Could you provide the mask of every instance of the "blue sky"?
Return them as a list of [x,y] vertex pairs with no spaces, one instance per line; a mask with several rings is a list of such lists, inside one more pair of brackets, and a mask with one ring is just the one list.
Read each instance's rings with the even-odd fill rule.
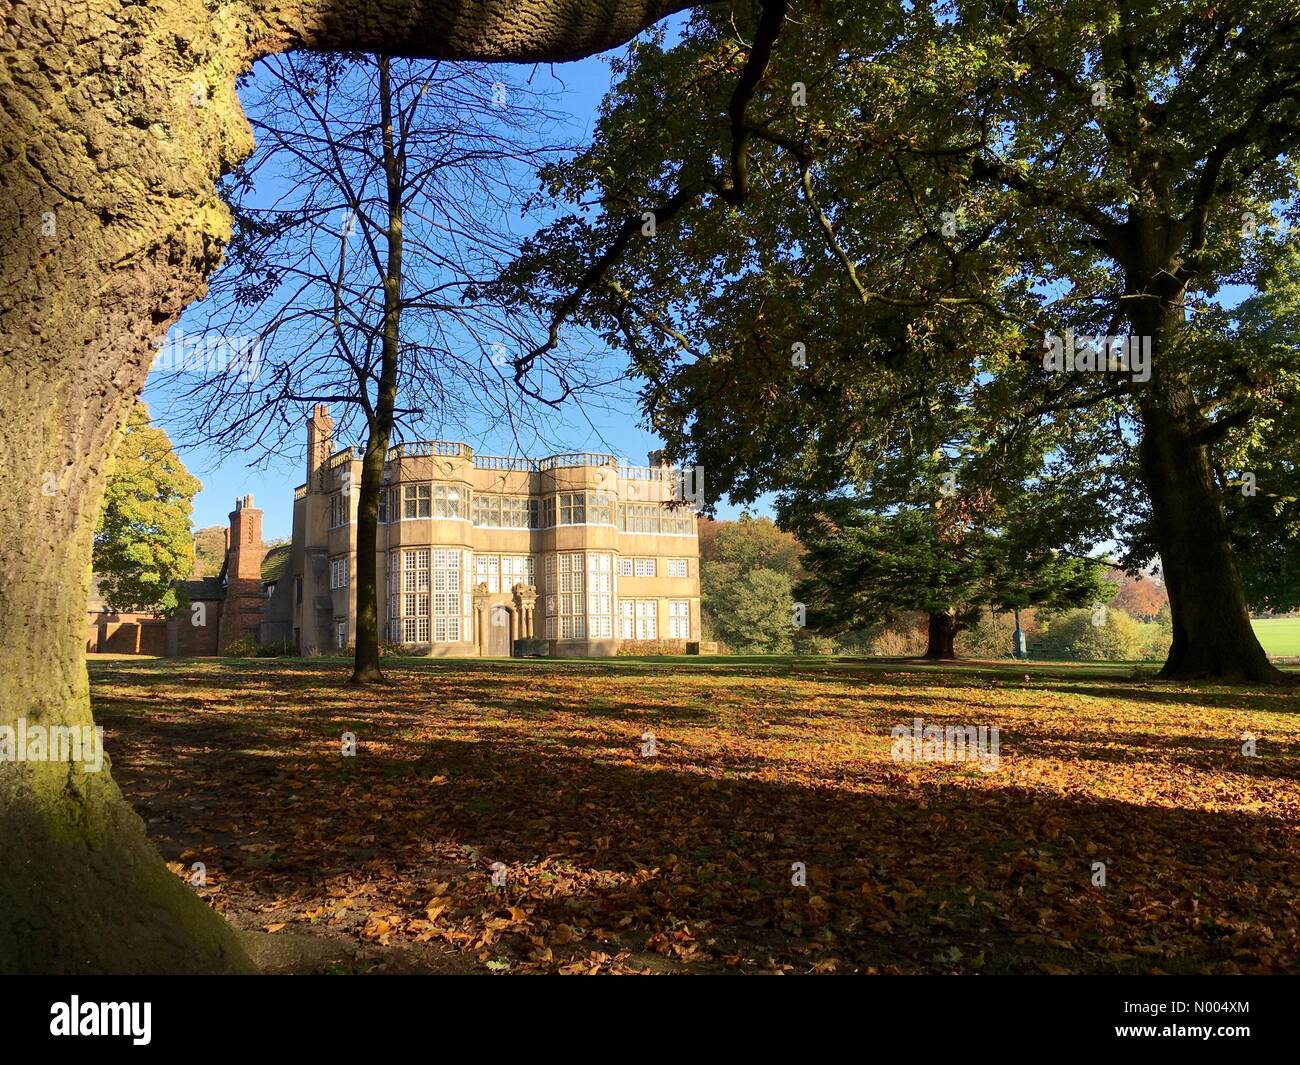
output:
[[[194,527],[225,525],[236,498],[251,494],[264,513],[264,536],[269,539],[290,535],[293,489],[305,480],[305,431],[298,435],[292,455],[278,458],[255,452],[223,456],[209,446],[181,447],[181,455],[189,470],[204,483],[194,502]],[[549,415],[546,438],[526,448],[534,456],[566,450],[595,450],[609,452],[638,464],[646,461],[646,453],[662,444],[655,435],[644,429],[632,388],[627,388],[607,394],[594,403],[571,404]],[[576,143],[588,142],[599,104],[612,80],[606,59],[598,56],[570,64],[516,69],[557,94],[553,105],[572,116],[566,137]],[[177,439],[182,427],[169,410],[169,387],[176,382],[169,372],[159,367],[151,374],[143,396],[155,420]],[[456,435],[482,453],[516,453],[520,448],[494,424],[481,424]],[[189,309],[169,335],[169,341],[192,332],[205,313],[201,302]],[[719,517],[735,517],[740,508],[719,506]],[[258,186],[256,194],[274,198],[276,189]],[[622,357],[610,352],[608,357],[622,366]],[[759,505],[750,509],[764,514],[769,509]]]

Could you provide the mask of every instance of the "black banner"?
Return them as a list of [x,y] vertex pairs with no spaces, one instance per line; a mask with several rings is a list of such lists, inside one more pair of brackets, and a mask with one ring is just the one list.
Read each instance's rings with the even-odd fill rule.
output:
[[226,1049],[245,1042],[261,1051],[320,1049],[336,1054],[388,1046],[401,1035],[444,1033],[453,1040],[478,1030],[486,1053],[524,1040],[541,1041],[553,1051],[578,1038],[589,1047],[591,1034],[651,1046],[663,1034],[665,1052],[681,1053],[686,1032],[716,1031],[718,1040],[788,1035],[791,1048],[847,1038],[859,1042],[875,1031],[931,1048],[983,1046],[987,1049],[1095,1048],[1100,1044],[1177,1049],[1181,1055],[1198,1044],[1217,1054],[1282,1046],[1293,1013],[1296,984],[1285,978],[892,977],[863,980],[827,978],[816,987],[784,978],[757,980],[721,992],[716,983],[704,993],[679,979],[561,982],[564,978],[423,977],[37,978],[10,981],[6,1046],[38,1050],[64,1044],[82,1049],[112,1043],[128,1054]]

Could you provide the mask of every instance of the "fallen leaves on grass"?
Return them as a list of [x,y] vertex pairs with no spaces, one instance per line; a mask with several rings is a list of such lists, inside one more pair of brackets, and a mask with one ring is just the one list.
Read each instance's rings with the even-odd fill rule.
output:
[[[117,778],[179,876],[203,861],[209,902],[245,928],[321,930],[375,944],[438,944],[493,972],[1294,972],[1300,951],[1300,721],[1293,692],[1188,689],[1089,679],[907,670],[454,662],[394,672],[395,686],[374,692],[346,689],[342,666],[270,663],[256,667],[193,663],[95,665],[92,691]],[[955,762],[897,763],[890,757],[890,729],[920,716],[929,724],[998,725],[1002,758],[993,773]],[[356,757],[339,754],[343,731],[356,733]],[[1257,758],[1241,755],[1244,733],[1259,737]],[[656,755],[642,757],[642,734],[654,732]],[[794,862],[805,863],[806,887],[791,883]],[[1106,886],[1094,886],[1096,863],[1105,863]]]

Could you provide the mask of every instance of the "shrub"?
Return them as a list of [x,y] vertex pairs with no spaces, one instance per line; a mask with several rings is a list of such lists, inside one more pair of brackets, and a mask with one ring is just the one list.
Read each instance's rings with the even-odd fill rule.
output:
[[900,616],[880,631],[871,642],[869,654],[888,657],[917,657],[926,651],[928,631],[926,615],[918,613],[908,613]]
[[244,634],[230,644],[223,653],[225,657],[236,658],[243,658],[256,656],[257,644],[252,634]]
[[641,656],[686,655],[686,640],[663,640],[629,641],[625,640],[620,642],[617,654],[621,656]]
[[841,649],[837,639],[807,630],[797,630],[793,636],[794,653],[801,655],[833,655],[839,653]]
[[380,657],[392,656],[411,657],[427,657],[429,650],[429,644],[380,642]]
[[1167,658],[1172,639],[1172,623],[1169,615],[1167,611],[1148,623],[1139,623],[1139,628],[1142,635],[1140,646],[1139,657],[1145,660],[1163,661]]
[[972,626],[959,632],[955,641],[955,650],[958,657],[993,659],[1014,657],[1014,617],[985,614]]
[[1085,661],[1121,661],[1162,657],[1161,645],[1167,650],[1167,642],[1158,623],[1143,624],[1120,610],[1107,609],[1101,624],[1094,624],[1093,610],[1079,609],[1066,612],[1053,618],[1041,640],[1042,653],[1045,657]]
[[261,658],[288,657],[297,655],[297,651],[292,641],[284,640],[282,641],[274,641],[263,644],[258,644],[253,651],[253,656]]
[[706,637],[726,644],[737,654],[789,653],[792,648],[792,591],[790,578],[787,574],[761,567],[742,571],[733,563],[704,562],[701,569]]

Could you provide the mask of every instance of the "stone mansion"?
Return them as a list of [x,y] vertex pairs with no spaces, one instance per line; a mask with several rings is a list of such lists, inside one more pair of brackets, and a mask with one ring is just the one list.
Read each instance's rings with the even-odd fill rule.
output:
[[[697,651],[700,638],[699,553],[692,493],[675,471],[664,465],[629,466],[608,455],[580,452],[537,459],[477,455],[461,442],[428,441],[402,444],[388,450],[380,508],[377,556],[381,639],[438,656],[606,656],[641,645],[679,645],[682,651]],[[291,547],[261,613],[260,640],[293,642],[302,654],[349,647],[355,634],[356,515],[361,478],[361,455],[355,448],[334,449],[333,424],[326,406],[317,405],[307,423],[307,482],[295,491]]]

